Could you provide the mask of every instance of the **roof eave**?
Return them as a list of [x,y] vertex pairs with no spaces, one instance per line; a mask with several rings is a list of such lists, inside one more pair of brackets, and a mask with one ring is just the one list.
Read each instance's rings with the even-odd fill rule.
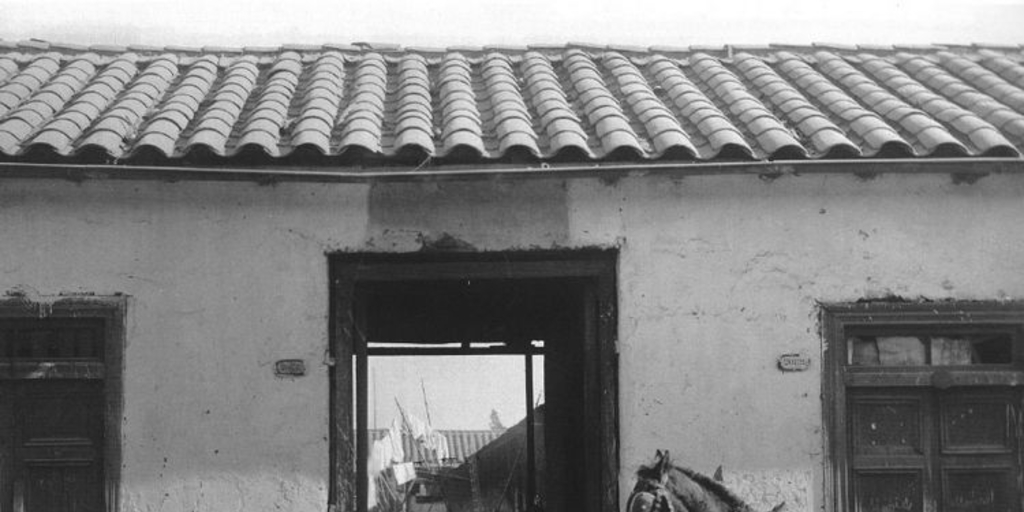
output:
[[972,182],[989,174],[1024,174],[1024,158],[943,158],[820,160],[790,160],[743,162],[690,162],[622,163],[446,166],[425,168],[407,167],[340,168],[264,167],[141,166],[137,165],[68,164],[0,162],[0,179],[54,179],[78,182],[93,180],[209,181],[246,181],[264,184],[291,182],[334,183],[412,182],[423,181],[461,181],[503,179],[562,179],[595,178],[613,181],[627,177],[670,176],[754,175],[765,179],[814,174],[847,174],[865,178],[888,174],[950,174],[958,181]]

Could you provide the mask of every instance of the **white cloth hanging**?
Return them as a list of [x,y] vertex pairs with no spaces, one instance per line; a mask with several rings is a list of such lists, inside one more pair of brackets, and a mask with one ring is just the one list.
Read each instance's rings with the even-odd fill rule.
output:
[[414,415],[408,414],[407,419],[409,424],[410,432],[414,440],[423,440],[428,436],[432,430],[429,424]]
[[391,446],[391,456],[388,460],[393,463],[400,463],[405,461],[405,455],[402,440],[402,435],[400,426],[397,419],[392,421],[391,426],[385,436],[385,439],[388,439]]
[[443,461],[450,458],[450,451],[447,438],[439,431],[433,431],[432,435],[435,454],[438,461]]
[[383,471],[391,462],[392,457],[391,448],[391,444],[389,439],[381,439],[374,442],[370,452],[367,467],[367,472],[371,477]]
[[405,463],[397,464],[392,467],[398,485],[401,485],[413,480],[416,478],[416,474],[414,466],[410,461]]

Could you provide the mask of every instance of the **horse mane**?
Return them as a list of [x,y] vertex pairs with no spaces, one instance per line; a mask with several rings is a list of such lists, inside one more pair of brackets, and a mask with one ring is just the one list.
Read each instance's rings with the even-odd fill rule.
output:
[[749,510],[749,505],[721,483],[703,474],[690,469],[674,465],[669,466],[682,473],[700,485],[707,490],[714,494],[732,509]]
[[[680,473],[698,486],[705,492],[704,496],[714,496],[732,512],[753,512],[753,508],[730,490],[720,481],[721,477],[720,472],[716,472],[715,479],[690,469],[673,464],[670,459],[668,451],[657,450],[654,464],[640,466],[637,471],[637,477],[642,480],[654,481],[656,492],[670,491],[681,502],[685,496],[678,490],[670,487],[667,482],[670,472],[674,470]],[[640,492],[652,493],[648,483],[641,487],[639,480],[633,494]],[[785,506],[785,501],[775,506],[770,512],[780,512]],[[692,497],[706,503],[700,504],[702,510],[706,510],[707,504],[705,498]]]
[[661,471],[663,469],[667,472],[673,470],[678,471],[718,498],[731,509],[742,511],[749,511],[749,505],[720,482],[694,470],[669,463],[662,469],[658,463],[651,465],[641,465],[637,471],[638,478],[652,480],[660,480],[662,476]]

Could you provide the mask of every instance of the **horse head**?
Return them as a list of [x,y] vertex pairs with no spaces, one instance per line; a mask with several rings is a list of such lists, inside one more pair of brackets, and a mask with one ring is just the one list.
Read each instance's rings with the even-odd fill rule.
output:
[[[755,512],[752,508],[728,490],[719,482],[708,477],[690,470],[673,465],[668,451],[657,450],[653,464],[640,467],[637,472],[637,482],[627,501],[626,512]],[[781,502],[769,512],[780,512],[786,504]]]
[[655,463],[650,466],[641,466],[637,472],[637,482],[627,501],[626,512],[686,512],[675,510],[671,497],[666,486],[668,479],[668,472],[671,467],[671,463],[668,451],[656,450]]

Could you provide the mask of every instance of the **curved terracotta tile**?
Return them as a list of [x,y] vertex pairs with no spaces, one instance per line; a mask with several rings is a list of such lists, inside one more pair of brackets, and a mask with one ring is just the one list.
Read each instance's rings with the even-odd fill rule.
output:
[[518,68],[524,80],[524,88],[529,104],[536,114],[538,139],[539,146],[546,147],[545,157],[551,157],[566,151],[571,147],[589,157],[593,157],[587,142],[587,133],[584,129],[579,117],[572,109],[566,97],[550,59],[543,52],[531,51],[523,55],[523,59]]
[[684,152],[691,158],[697,158],[698,152],[674,114],[657,96],[640,70],[629,60],[619,54],[609,53],[604,56],[603,62],[617,84],[619,93],[635,119],[647,135],[651,145],[650,156],[657,158],[674,149]]
[[227,136],[213,129],[204,128],[202,129],[197,129],[189,139],[186,151],[192,153],[196,152],[200,147],[204,147],[209,151],[218,156],[225,156],[224,147],[227,140]]
[[178,140],[176,137],[169,135],[176,127],[170,126],[161,126],[173,124],[165,120],[158,120],[153,122],[144,134],[137,138],[133,148],[133,153],[148,147],[157,149],[163,157],[168,157],[175,153],[175,148]]
[[191,151],[193,146],[200,145],[207,146],[215,155],[222,156],[226,154],[228,140],[234,126],[240,116],[242,107],[255,85],[255,77],[259,74],[253,59],[239,59],[232,62],[224,72],[224,77],[221,83],[212,93],[210,107],[200,112],[196,120],[192,133],[185,146],[185,151]]
[[256,145],[268,154],[276,157],[281,155],[280,141],[287,119],[288,108],[302,72],[301,56],[293,52],[283,52],[271,66],[262,84],[262,89],[251,107],[248,117],[240,122],[239,138],[235,146],[241,151],[246,145]]
[[614,160],[625,159],[632,159],[643,156],[642,148],[639,145],[635,133],[630,129],[628,130],[616,130],[610,131],[601,137],[601,143],[605,150],[605,157]]
[[293,133],[291,141],[292,148],[298,148],[304,146],[310,146],[314,147],[322,154],[328,154],[330,151],[330,137],[316,130],[310,130],[298,131]]
[[481,117],[472,85],[472,67],[466,57],[459,53],[447,53],[438,68],[437,81],[439,89],[441,156],[451,155],[460,146],[468,147],[481,156],[487,153],[481,136],[482,132]]
[[764,62],[748,54],[740,54],[735,57],[736,67],[746,79],[759,88],[764,98],[808,140],[816,155],[822,155],[839,152],[845,154],[858,155],[862,152],[852,141],[847,138],[845,132],[812,104],[808,99]]
[[431,105],[430,82],[426,59],[419,55],[411,54],[403,57],[398,64],[397,108],[395,114],[395,152],[408,151],[418,147],[428,155],[433,155],[436,150],[433,139],[433,110]]
[[[694,70],[708,88],[722,101],[733,116],[745,124],[744,129],[751,132],[763,152],[769,156],[784,151],[788,154],[806,156],[806,151],[782,123],[761,103],[749,92],[739,79],[717,59],[702,53],[691,56],[690,63]],[[757,121],[754,125],[748,124],[744,119],[750,122]]]
[[343,150],[350,146],[358,146],[368,151],[378,154],[382,152],[382,137],[387,77],[387,65],[383,57],[377,53],[369,53],[362,56],[353,73],[350,95],[347,102],[339,116],[337,134],[340,146]]
[[0,86],[0,121],[7,114],[32,95],[59,70],[59,62],[51,55],[43,55],[33,60],[18,73],[12,76],[7,82]]
[[1015,148],[1011,147],[1007,147],[1001,142],[1006,140],[1001,132],[992,127],[980,127],[970,131],[967,136],[975,147],[985,148],[981,154],[993,154],[998,153],[1002,156],[1020,156],[1020,152]]
[[1024,66],[1005,56],[991,51],[982,51],[980,62],[984,67],[996,73],[1003,78],[1017,87],[1024,89]]
[[547,156],[553,158],[559,157],[563,155],[577,153],[589,158],[593,158],[593,153],[588,146],[586,137],[574,131],[561,131],[552,136],[551,135],[550,148],[553,148]]
[[[104,148],[114,158],[121,158],[138,133],[139,126],[147,112],[154,107],[169,87],[174,76],[168,70],[176,71],[177,58],[173,56],[166,56],[150,62],[127,87],[117,100],[99,119],[82,140],[80,146],[94,145]],[[121,140],[117,145],[113,144],[113,140]]]
[[63,132],[56,130],[48,130],[40,133],[32,139],[32,144],[37,144],[52,148],[65,148],[69,147],[73,141],[70,137]]
[[[821,70],[825,75],[839,83],[868,107],[902,130],[907,135],[903,140],[912,141],[916,145],[915,152],[930,154],[935,151],[936,147],[932,140],[920,140],[916,136],[924,128],[938,125],[937,121],[932,120],[920,110],[914,108],[876,83],[844,59],[829,52],[817,52],[815,56]],[[874,141],[873,146],[881,146],[885,144],[886,137],[879,135],[886,133],[883,129],[871,127],[862,123],[861,132],[867,130],[872,136],[862,135],[868,142]],[[944,143],[960,144],[951,134]],[[883,69],[886,67],[877,63],[864,68]],[[890,70],[886,76],[896,76]],[[915,114],[921,115],[915,120]]]
[[[40,88],[34,95],[8,114],[4,121],[0,122],[0,131],[4,131],[19,138],[18,143],[23,143],[31,133],[41,129],[46,130],[45,123],[58,114],[67,103],[85,84],[96,70],[89,62],[75,61],[53,75],[51,80]],[[21,125],[17,126],[17,131],[9,129],[8,123],[17,119],[27,122],[31,128],[27,133],[23,133]],[[65,151],[66,147],[54,147],[59,151]],[[5,152],[10,152],[12,148],[4,148]]]
[[668,101],[665,102],[666,107],[673,111],[674,117],[692,125],[693,129],[687,132],[699,156],[704,159],[714,158],[730,147],[739,148],[740,152],[746,156],[752,158],[753,152],[737,128],[730,123],[725,115],[686,75],[682,69],[675,61],[659,55],[654,57],[647,65],[647,71],[653,78],[653,84],[662,90]]
[[442,138],[442,156],[449,157],[455,157],[466,153],[470,158],[477,159],[485,154],[480,135],[472,131],[459,130],[451,132]]
[[576,49],[570,49],[564,53],[564,65],[567,71],[569,82],[576,97],[575,102],[584,115],[591,134],[599,143],[602,150],[602,156],[608,155],[622,147],[628,147],[643,155],[643,149],[621,106],[605,83],[598,66],[586,52]]
[[819,158],[848,158],[860,151],[869,156],[906,156],[916,153],[938,156],[962,155],[1013,156],[1024,135],[1024,72],[1014,54],[999,50],[905,52],[881,58],[866,54],[847,58],[792,53],[744,54],[722,60],[691,49],[670,59],[651,50],[631,49],[628,55],[610,47],[507,50],[492,48],[460,52],[340,52],[328,47],[209,54],[143,49],[141,55],[104,50],[104,55],[60,47],[61,53],[0,55],[0,151],[32,159],[37,145],[86,158],[123,156],[126,147],[178,159],[196,143],[239,163],[257,155],[243,149],[253,147],[270,158],[307,146],[324,155],[347,153],[346,162],[375,155],[402,163],[417,162],[433,153],[454,159],[525,155],[562,161],[649,158],[753,158],[752,144],[761,158],[801,158],[806,148]]
[[[1003,137],[970,137],[971,132],[979,128],[971,128],[966,133],[958,128],[969,125],[963,121],[954,122],[966,118],[975,118],[974,126],[989,127],[988,121],[996,119],[993,114],[1000,111],[1018,117],[1020,123],[1024,124],[1024,118],[1007,107],[973,89],[932,63],[921,58],[898,54],[896,60],[900,67],[881,59],[870,59],[866,69],[874,69],[875,73],[889,77],[884,83],[912,104],[958,132],[961,137],[968,142],[981,141],[985,146],[975,146],[975,153],[985,153],[993,150],[993,146],[1004,146],[1016,152],[1011,142]],[[947,142],[941,134],[946,128],[921,121],[916,128],[921,134],[928,132],[928,136],[923,139],[928,147]],[[917,82],[914,78],[922,75],[929,79],[929,85],[938,90],[954,89],[959,93],[948,96],[952,101]]]
[[432,135],[424,131],[416,129],[408,129],[397,133],[395,146],[398,152],[414,150],[416,148],[420,148],[428,156],[433,155],[435,146]]
[[216,79],[217,68],[216,59],[211,56],[204,56],[188,65],[187,69],[179,82],[167,91],[162,102],[156,107],[156,111],[142,126],[133,148],[133,153],[145,147],[155,147],[165,158],[175,154],[181,134],[185,131]]
[[344,58],[338,52],[328,52],[317,59],[312,67],[309,78],[298,94],[301,99],[298,102],[299,110],[290,131],[290,145],[294,148],[305,145],[315,146],[321,154],[329,154],[331,137],[341,101],[345,75]]
[[28,137],[29,134],[33,132],[35,128],[31,122],[18,118],[9,118],[0,125],[0,151],[9,154],[14,154],[18,152],[21,141]]
[[510,59],[503,54],[491,53],[486,57],[481,66],[481,74],[484,78],[485,96],[489,104],[486,108],[485,124],[487,132],[495,132],[497,139],[499,156],[503,156],[512,147],[521,147],[535,157],[539,157],[541,153],[536,141],[537,136],[533,129],[533,120],[518,85]]
[[237,151],[242,151],[250,147],[255,147],[274,157],[280,156],[280,152],[278,149],[278,143],[280,136],[265,130],[252,130],[241,135],[238,140],[236,145]]
[[94,148],[97,148],[107,155],[114,158],[118,158],[126,152],[128,141],[123,137],[114,131],[110,130],[98,130],[93,132],[75,148],[75,153],[82,153],[90,151]]
[[0,84],[1,84],[18,71],[19,67],[17,63],[14,59],[5,57],[0,57]]

